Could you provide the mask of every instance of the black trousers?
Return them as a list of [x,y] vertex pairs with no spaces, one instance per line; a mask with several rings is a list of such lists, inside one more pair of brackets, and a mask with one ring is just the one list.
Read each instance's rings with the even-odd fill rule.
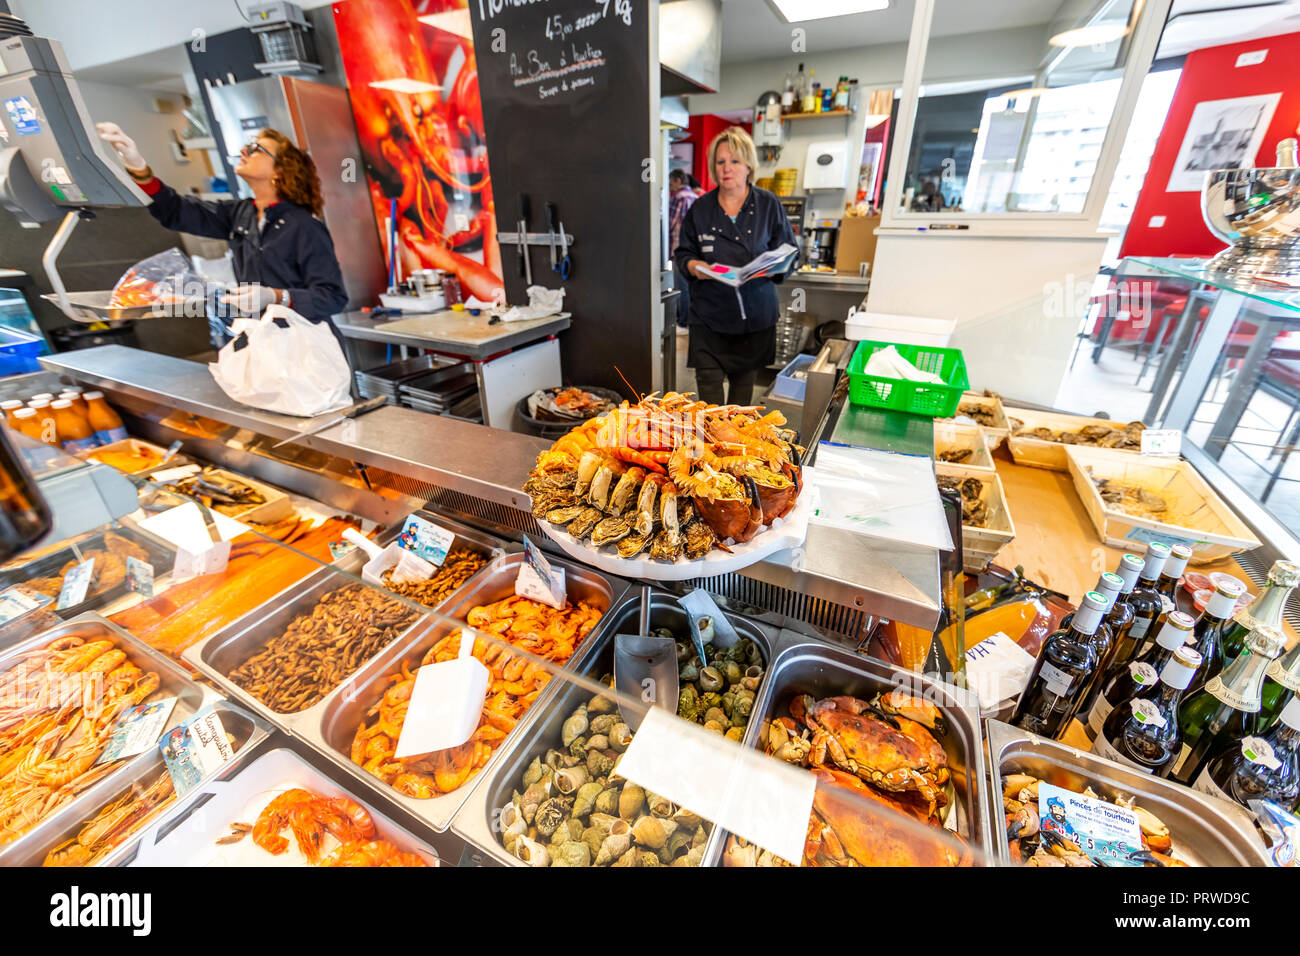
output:
[[[715,404],[751,405],[758,371],[773,361],[775,354],[775,328],[771,327],[754,332],[738,334],[718,333],[700,323],[690,326],[690,338],[688,346],[688,366],[694,369],[700,399]],[[724,403],[723,383],[725,379],[729,387]]]
[[[714,405],[732,404],[743,405],[751,404],[758,371],[754,369],[743,373],[729,375],[716,366],[696,368],[696,379],[699,398]],[[729,386],[724,402],[724,378]]]

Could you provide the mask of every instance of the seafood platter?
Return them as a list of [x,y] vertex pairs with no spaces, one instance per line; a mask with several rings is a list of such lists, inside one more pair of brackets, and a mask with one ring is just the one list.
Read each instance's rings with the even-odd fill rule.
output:
[[436,831],[444,832],[475,786],[525,736],[524,726],[530,710],[544,707],[564,682],[552,680],[552,672],[586,653],[589,637],[628,584],[557,558],[551,564],[564,569],[568,603],[560,610],[514,595],[514,585],[525,556],[513,553],[498,558],[440,610],[442,614],[530,654],[529,658],[511,654],[500,644],[477,638],[474,653],[491,674],[478,727],[465,745],[429,755],[397,759],[394,750],[405,716],[415,671],[424,664],[455,659],[466,630],[446,621],[418,626],[360,667],[315,706],[291,718],[291,731],[344,769],[351,778],[398,805]]
[[[638,631],[641,599],[631,595],[610,611],[598,637],[572,667],[586,682],[567,684],[528,718],[522,743],[508,754],[471,796],[452,826],[454,831],[506,866],[699,866],[715,854],[721,831],[692,812],[617,776],[617,763],[634,737],[612,697],[593,692],[590,683],[612,686],[615,635]],[[676,639],[679,670],[678,716],[740,742],[754,714],[755,703],[778,644],[778,630],[740,617],[726,615],[738,638],[730,642],[708,625],[702,627],[706,660],[700,660],[692,643],[686,613],[671,595],[655,591],[649,596],[648,633]]]
[[1265,847],[1255,834],[1251,815],[1235,804],[1211,798],[1174,783],[997,721],[986,721],[996,856],[1002,865],[1057,866],[1097,866],[1081,852],[1078,843],[1043,834],[1039,825],[1039,788],[1043,783],[1133,810],[1139,818],[1142,847],[1134,848],[1135,862],[1143,866],[1261,866],[1267,863]]
[[[775,659],[753,710],[744,743],[816,775],[817,785],[801,866],[965,866],[982,864],[991,850],[983,746],[975,701],[960,690],[870,658],[818,644],[798,643],[799,636],[790,634],[791,642]],[[721,846],[721,866],[783,866],[791,864],[729,833]]]
[[1101,540],[1112,547],[1127,548],[1153,538],[1170,544],[1185,543],[1193,549],[1192,563],[1205,563],[1259,547],[1260,542],[1226,502],[1205,481],[1190,463],[1177,459],[1130,455],[1100,449],[1073,447],[1067,448],[1067,463],[1076,490]]
[[812,499],[796,431],[787,428],[781,412],[764,412],[761,406],[715,406],[672,392],[624,404],[569,431],[541,454],[522,489],[532,498],[532,511],[544,530],[570,556],[612,573],[658,580],[681,580],[739,570],[776,551],[803,544]]

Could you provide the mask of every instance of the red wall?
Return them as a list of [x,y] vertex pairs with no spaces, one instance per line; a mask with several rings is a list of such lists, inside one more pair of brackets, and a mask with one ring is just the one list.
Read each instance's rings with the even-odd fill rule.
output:
[[[1200,102],[1276,92],[1282,94],[1256,159],[1256,165],[1274,165],[1277,141],[1295,135],[1300,115],[1300,81],[1297,77],[1297,65],[1300,61],[1300,33],[1294,33],[1196,51],[1188,55],[1180,80],[1121,248],[1121,256],[1212,255],[1225,247],[1223,242],[1212,236],[1202,221],[1200,192],[1165,192],[1195,106]],[[1265,61],[1256,65],[1236,67],[1239,54],[1267,49]],[[1147,225],[1153,216],[1165,216],[1164,226],[1153,228]]]
[[722,117],[710,113],[690,116],[688,129],[689,139],[695,146],[692,173],[700,182],[705,191],[715,188],[716,182],[712,179],[711,172],[708,168],[708,148],[714,137],[731,126],[737,125],[749,132],[752,125],[748,123],[736,124]]

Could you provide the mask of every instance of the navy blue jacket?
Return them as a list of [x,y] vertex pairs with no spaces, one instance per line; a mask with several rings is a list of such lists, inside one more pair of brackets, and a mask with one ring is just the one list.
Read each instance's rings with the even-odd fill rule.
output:
[[775,285],[785,279],[783,275],[753,279],[736,289],[715,280],[694,277],[686,265],[692,259],[741,267],[762,253],[786,243],[799,248],[787,215],[775,194],[752,185],[744,205],[733,223],[720,206],[717,188],[703,195],[690,206],[684,218],[674,259],[681,273],[688,277],[690,302],[689,322],[701,324],[717,332],[734,334],[764,330],[775,326],[780,314],[779,300]]
[[211,201],[181,195],[167,185],[159,182],[149,209],[156,220],[166,228],[205,237],[229,240],[237,282],[254,283],[290,292],[292,309],[309,320],[328,323],[333,330],[332,316],[343,309],[348,300],[330,234],[324,224],[306,208],[284,200],[265,209],[265,223],[259,234],[256,205],[251,199]]

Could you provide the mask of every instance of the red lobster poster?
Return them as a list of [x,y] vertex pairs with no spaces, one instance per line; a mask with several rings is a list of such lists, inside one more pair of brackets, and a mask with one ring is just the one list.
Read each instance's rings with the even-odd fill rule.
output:
[[465,292],[490,302],[503,286],[477,72],[467,0],[347,0],[332,6],[368,183],[385,254],[389,248],[388,229],[395,199],[401,275],[425,267],[456,273]]

